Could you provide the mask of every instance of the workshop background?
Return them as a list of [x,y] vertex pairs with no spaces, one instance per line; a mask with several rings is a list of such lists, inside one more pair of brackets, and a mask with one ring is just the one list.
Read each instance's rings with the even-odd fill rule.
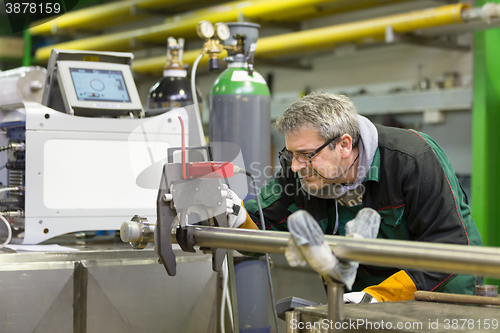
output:
[[[319,90],[345,94],[352,99],[360,114],[384,125],[415,129],[430,135],[443,147],[467,193],[472,206],[473,216],[486,246],[500,246],[499,201],[500,173],[497,168],[500,161],[500,132],[498,128],[500,121],[500,18],[494,14],[489,19],[460,22],[445,18],[437,19],[436,11],[453,11],[460,4],[478,8],[488,3],[500,3],[500,0],[455,1],[449,0],[261,0],[228,2],[217,0],[144,0],[98,1],[80,1],[71,11],[55,19],[20,32],[11,32],[5,12],[0,12],[0,70],[4,71],[22,66],[46,66],[52,48],[83,50],[132,52],[135,57],[132,66],[135,81],[144,107],[151,87],[161,78],[166,59],[167,37],[185,38],[184,64],[192,65],[204,42],[195,34],[198,21],[223,22],[251,22],[261,24],[255,57],[255,69],[265,78],[271,92],[271,122],[275,120],[292,101],[312,91]],[[208,97],[219,72],[208,72],[206,57],[198,67],[196,83],[203,97],[202,119],[207,136],[209,115]],[[271,132],[271,150],[273,167],[278,167],[277,153],[284,145],[284,137]],[[489,284],[499,284],[499,280],[487,279]]]
[[[141,100],[145,103],[150,88],[161,78],[166,58],[167,37],[185,38],[184,63],[191,65],[205,41],[196,36],[196,24],[200,21],[222,22],[241,21],[261,24],[254,65],[267,81],[272,94],[271,121],[275,120],[293,100],[311,91],[320,90],[345,94],[353,99],[359,113],[379,123],[422,131],[430,135],[444,148],[471,199],[474,218],[487,245],[500,245],[500,232],[495,219],[499,214],[497,200],[498,173],[493,169],[498,161],[498,134],[496,130],[499,80],[495,74],[499,64],[495,59],[500,31],[498,18],[471,23],[422,20],[403,26],[414,14],[459,3],[480,7],[488,1],[440,1],[378,0],[236,1],[232,2],[193,0],[187,1],[174,0],[167,1],[79,1],[76,8],[59,18],[34,27],[12,40],[3,33],[2,41],[11,47],[2,47],[0,62],[2,71],[22,65],[46,65],[51,48],[59,48],[104,51],[128,51],[134,53],[133,69]],[[212,85],[220,72],[210,73],[203,61],[198,69],[197,84],[203,96],[203,122],[208,126],[208,98]],[[284,145],[284,139],[272,132],[273,164],[278,165],[276,152]],[[311,40],[299,44],[294,32],[313,30],[310,36],[300,37]],[[379,20],[389,17],[395,22],[392,30],[379,27],[388,24]],[[280,50],[269,42],[269,38],[277,36]],[[339,28],[330,33],[327,28]],[[430,11],[428,17],[436,15]],[[319,34],[321,38],[310,38]]]

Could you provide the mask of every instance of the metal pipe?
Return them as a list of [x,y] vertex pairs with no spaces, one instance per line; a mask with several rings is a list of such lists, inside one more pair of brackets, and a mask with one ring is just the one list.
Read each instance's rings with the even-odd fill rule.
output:
[[[395,33],[406,33],[420,29],[440,26],[463,22],[461,15],[470,6],[460,3],[401,14],[326,27],[261,38],[259,39],[255,57],[260,58],[272,58],[281,56],[328,49],[332,48],[337,44],[352,41],[356,42],[368,37],[374,40],[384,40],[387,26],[391,26]],[[136,60],[131,66],[136,73],[162,73],[165,61],[164,56]],[[191,64],[201,52],[201,49],[184,52],[184,63]]]
[[[162,72],[164,68],[165,64],[165,56],[162,55],[143,59],[139,59],[135,60],[132,64],[132,68],[135,73],[146,74],[158,74]],[[183,62],[192,66],[195,61],[202,51],[202,49],[195,49],[197,50],[184,51],[183,58]],[[208,57],[203,57],[199,62],[199,66],[206,66],[208,62]]]
[[137,11],[157,10],[176,6],[186,1],[184,0],[128,0],[126,1],[117,1],[68,12],[53,20],[40,24],[32,26],[28,31],[33,35],[49,35],[58,33],[58,30],[70,29],[73,33],[76,29],[98,30],[115,25],[127,23],[146,18],[152,16],[145,13],[137,13]]
[[[500,248],[482,247],[449,244],[380,239],[356,239],[348,237],[325,235],[325,239],[337,257],[345,260],[358,261],[363,264],[406,269],[415,269],[447,273],[454,273],[495,277],[500,277]],[[196,245],[211,248],[222,248],[248,252],[284,254],[288,243],[289,233],[283,232],[206,227],[198,226],[190,226]],[[171,237],[172,243],[177,243],[174,233]]]
[[287,311],[285,314],[286,329],[286,333],[300,333],[298,327],[297,323],[300,321],[300,312],[296,311]]
[[[30,33],[37,35],[50,35],[66,29],[73,34],[75,30],[82,29],[89,31],[101,30],[105,27],[126,23],[154,16],[155,10],[170,8],[180,5],[194,7],[203,5],[201,0],[126,0],[103,4],[68,12],[55,19],[45,23],[34,22],[34,26],[30,27]],[[369,0],[359,0],[354,2],[349,0],[310,0],[306,2],[302,0],[285,1],[281,0],[271,2],[267,0],[261,1],[240,0],[220,5],[213,6],[207,11],[216,13],[230,11],[236,11],[248,18],[274,22],[278,21],[293,22],[333,13],[337,14],[374,6],[379,3]],[[206,19],[207,10],[199,10],[186,14],[176,15],[167,19],[174,20],[182,20],[188,17],[195,17],[198,21]],[[399,3],[409,0],[385,0],[384,3]],[[212,22],[223,21],[215,17],[211,17]]]
[[387,26],[392,26],[394,33],[407,33],[419,29],[462,22],[461,15],[463,9],[469,6],[460,3],[395,15],[373,19],[337,25],[329,27],[309,30],[292,33],[284,35],[263,38],[259,41],[256,55],[260,58],[268,58],[286,55],[292,53],[307,52],[330,48],[336,44],[351,41],[358,41],[364,38],[371,38],[375,40],[384,40]]
[[[221,6],[219,5],[167,18],[164,23],[144,28],[128,31],[81,39],[39,48],[35,55],[38,60],[42,61],[48,59],[53,48],[83,50],[95,50],[118,51],[129,50],[132,44],[136,42],[140,43],[157,42],[164,43],[169,36],[182,36],[185,38],[196,35],[196,26],[200,20],[207,20],[213,22],[228,22],[237,21],[240,14],[251,20],[254,19],[259,19],[262,14],[272,15],[273,13],[292,12],[300,12],[307,8],[314,8],[320,4],[338,0],[282,0],[278,1],[258,0],[251,1],[236,1],[230,2]],[[30,29],[31,34],[37,34],[36,26]],[[53,24],[55,20],[47,23]],[[92,17],[89,22],[94,22]],[[165,59],[162,60],[164,66]]]
[[[350,23],[263,38],[259,40],[256,57],[269,58],[303,52],[331,48],[334,44],[350,41],[357,41],[363,38],[384,39],[386,26],[392,26],[395,33],[404,33],[420,29],[462,22],[461,13],[469,5],[458,3],[424,10]],[[132,43],[163,42],[169,35],[195,36],[195,25],[201,20],[229,22],[237,20],[239,13],[243,13],[245,17],[258,19],[260,14],[280,13],[301,10],[306,3],[309,7],[326,1],[324,0],[310,0],[306,2],[301,0],[273,1],[262,0],[244,3],[238,1],[230,3],[222,10],[218,8],[210,8],[179,16],[177,20],[168,20],[162,24],[145,28],[76,40],[40,48],[36,52],[35,56],[39,61],[48,59],[52,48],[118,51],[129,50]],[[194,59],[190,61],[184,53],[184,63],[192,63]],[[162,55],[160,72],[163,70],[165,59]],[[137,69],[136,72],[150,72]],[[199,54],[201,50],[196,50],[195,54]]]
[[415,300],[421,301],[438,302],[445,303],[464,304],[487,305],[493,305],[500,306],[500,299],[496,297],[479,296],[458,294],[440,293],[424,291],[415,291],[414,296]]
[[344,320],[343,305],[344,303],[343,298],[344,288],[344,284],[337,282],[333,281],[329,281],[325,284],[327,285],[328,301],[328,318],[329,322],[328,333],[342,333],[343,331],[342,327],[337,327],[336,323],[342,323]]

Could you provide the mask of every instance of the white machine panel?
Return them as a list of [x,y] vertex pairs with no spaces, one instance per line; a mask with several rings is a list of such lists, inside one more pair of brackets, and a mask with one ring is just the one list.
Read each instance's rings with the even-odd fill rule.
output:
[[[25,103],[26,119],[26,179],[25,244],[38,243],[44,240],[64,233],[83,230],[118,230],[122,222],[137,214],[145,215],[152,221],[156,221],[156,200],[163,166],[167,161],[167,148],[181,146],[181,129],[178,117],[182,117],[186,126],[186,138],[189,133],[189,122],[187,110],[181,108],[154,117],[139,119],[94,118],[73,116],[55,111],[36,103]],[[174,155],[174,162],[180,161],[180,156]]]
[[[149,142],[149,148],[144,142],[136,141],[64,139],[49,139],[44,146],[44,172],[43,197],[45,206],[50,209],[64,210],[69,209],[121,209],[134,208],[143,210],[156,200],[156,191],[138,186],[136,179],[141,172],[151,165],[149,149],[155,152],[157,156],[163,153],[163,158],[167,150],[171,145],[166,142]],[[156,177],[157,189],[159,186],[161,173],[150,177]],[[175,138],[170,139],[175,142]]]

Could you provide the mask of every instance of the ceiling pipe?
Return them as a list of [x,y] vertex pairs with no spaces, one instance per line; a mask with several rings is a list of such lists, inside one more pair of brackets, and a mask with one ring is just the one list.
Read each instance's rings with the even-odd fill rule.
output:
[[[260,38],[258,42],[255,57],[264,59],[321,50],[329,49],[340,43],[362,41],[363,39],[384,40],[387,27],[392,27],[393,33],[406,33],[421,29],[463,22],[461,15],[471,8],[465,4],[460,3],[449,5],[407,13],[343,24],[268,37]],[[159,56],[146,59],[138,59],[131,65],[135,73],[144,73],[159,74],[163,69],[165,62],[165,56]],[[184,63],[192,64],[202,49],[184,52]]]
[[[80,50],[107,51],[129,51],[151,42],[164,44],[169,36],[180,36],[187,38],[196,36],[196,26],[200,20],[206,20],[213,23],[220,22],[236,22],[242,15],[246,20],[251,21],[281,21],[285,22],[302,18],[324,15],[374,6],[379,2],[371,0],[358,0],[355,5],[349,0],[281,0],[277,1],[263,0],[241,0],[222,4],[203,9],[185,13],[167,18],[165,23],[144,28],[92,37],[51,45],[37,49],[35,56],[39,62],[47,61],[53,48]],[[73,27],[72,17],[79,22],[85,20],[93,24],[94,16],[81,17],[72,15],[65,24]],[[100,8],[95,10],[101,12],[108,17],[117,15],[110,6],[105,11]],[[390,3],[407,2],[411,0],[385,0],[385,4]],[[68,13],[55,20],[47,23],[59,25],[58,20],[62,20]],[[29,30],[32,35],[36,35],[40,28],[34,27]],[[45,26],[45,32],[49,26]],[[157,0],[145,0],[149,1],[159,1]]]
[[331,48],[336,44],[353,41],[362,41],[362,39],[372,38],[374,40],[384,40],[387,27],[392,27],[393,32],[402,34],[425,28],[456,23],[462,21],[461,13],[464,9],[469,8],[467,4],[460,4],[449,5],[417,11],[385,17],[344,24],[329,27],[297,32],[279,36],[273,36],[259,40],[256,56],[260,58],[269,58],[283,56],[292,53],[308,52]]
[[72,31],[80,29],[89,30],[98,30],[115,25],[128,23],[146,18],[151,15],[144,14],[139,11],[142,11],[172,7],[186,1],[184,0],[127,0],[123,1],[116,1],[69,12],[57,18],[42,24],[34,23],[30,30],[31,35],[49,35],[56,34],[60,31],[68,30]]
[[[105,51],[121,51],[130,50],[134,44],[138,44],[152,42],[165,43],[168,37],[173,36],[181,36],[185,38],[196,36],[196,26],[200,20],[205,20],[213,22],[230,22],[237,21],[240,15],[244,15],[245,18],[252,19],[258,19],[260,15],[273,13],[279,13],[284,11],[293,12],[300,12],[304,7],[315,6],[332,1],[342,1],[340,0],[282,0],[278,1],[260,0],[251,0],[249,1],[235,1],[204,9],[186,13],[165,19],[165,23],[145,28],[70,41],[37,49],[35,56],[39,61],[47,61],[53,48],[63,49]],[[33,33],[30,28],[30,33]]]

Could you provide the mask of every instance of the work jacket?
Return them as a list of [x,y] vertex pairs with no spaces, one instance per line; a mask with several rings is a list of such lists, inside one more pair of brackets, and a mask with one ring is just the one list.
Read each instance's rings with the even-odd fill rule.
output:
[[[287,219],[290,214],[303,208],[314,217],[326,234],[331,234],[337,229],[336,235],[345,235],[345,224],[355,217],[360,208],[369,207],[374,209],[381,215],[381,222],[378,238],[467,245],[482,245],[480,235],[472,218],[467,196],[457,178],[449,161],[441,147],[431,138],[425,134],[414,131],[376,125],[378,133],[378,146],[370,169],[363,183],[364,191],[361,204],[352,207],[335,203],[335,199],[324,199],[312,196],[302,189],[297,174],[291,171],[290,166],[281,169],[273,180],[261,189],[260,196],[267,229],[283,231],[287,231]],[[472,294],[478,278],[471,276],[428,272],[411,269],[386,268],[366,265],[359,265],[356,281],[353,286],[353,291],[367,291],[380,301],[394,301],[408,299],[413,299],[413,292],[417,290],[450,292],[451,293]],[[256,200],[251,200],[245,205],[251,219],[260,227],[260,220]],[[338,208],[338,221],[335,219]]]

